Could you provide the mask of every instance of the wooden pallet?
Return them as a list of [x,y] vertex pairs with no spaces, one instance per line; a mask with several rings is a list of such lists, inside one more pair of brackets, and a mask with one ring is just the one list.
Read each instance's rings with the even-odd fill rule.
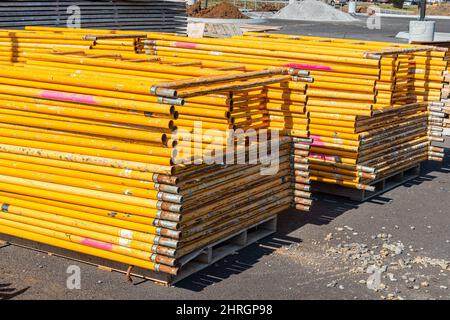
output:
[[264,220],[242,231],[240,231],[209,245],[182,258],[182,266],[178,275],[174,276],[167,274],[141,268],[134,267],[121,263],[85,254],[32,241],[3,234],[0,233],[0,251],[3,247],[1,244],[6,245],[12,245],[44,253],[52,256],[56,256],[86,264],[92,265],[102,270],[126,274],[130,278],[132,276],[153,281],[158,284],[169,286],[173,285],[183,279],[201,270],[206,268],[227,256],[233,254],[242,249],[276,232],[277,224],[277,216],[275,216]]
[[371,191],[361,190],[344,187],[340,185],[336,185],[314,182],[312,184],[312,191],[336,195],[346,197],[352,200],[362,202],[370,199],[397,187],[419,176],[420,172],[420,164],[414,166],[378,180],[374,181],[370,185],[375,187],[375,191]]

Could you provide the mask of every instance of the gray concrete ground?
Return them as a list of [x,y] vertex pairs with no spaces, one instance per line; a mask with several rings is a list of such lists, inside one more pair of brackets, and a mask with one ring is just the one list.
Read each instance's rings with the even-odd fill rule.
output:
[[[270,25],[283,26],[283,29],[276,33],[295,34],[317,36],[354,39],[379,41],[402,42],[407,42],[406,40],[394,38],[399,31],[408,31],[410,18],[396,18],[380,17],[380,29],[369,29],[367,26],[367,17],[358,17],[358,22],[323,22],[280,20],[270,20],[265,24]],[[443,19],[441,20],[436,20],[436,32],[450,32],[450,19]]]
[[[0,249],[0,299],[224,299],[450,299],[450,188],[450,141],[446,141],[446,158],[443,165],[431,162],[425,163],[419,177],[368,202],[358,203],[340,197],[317,195],[318,200],[309,214],[290,211],[279,216],[279,232],[182,281],[173,288],[165,288],[148,281],[137,280],[132,284],[128,283],[123,275],[100,270],[94,267],[20,248],[9,246]],[[307,23],[285,23],[284,33],[308,34],[376,40],[394,40],[390,37],[403,28],[403,19],[397,19],[384,29],[373,34],[361,27]],[[81,290],[67,290],[67,267],[74,264],[81,266]],[[370,266],[376,264],[385,268],[371,270]]]

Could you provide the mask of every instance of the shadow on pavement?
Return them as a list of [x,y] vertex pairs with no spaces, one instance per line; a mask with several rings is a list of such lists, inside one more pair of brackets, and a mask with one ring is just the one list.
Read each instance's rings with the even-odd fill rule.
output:
[[14,298],[26,292],[30,287],[27,287],[23,289],[19,290],[10,286],[13,284],[9,283],[5,283],[5,284],[0,283],[0,300],[9,300]]
[[[361,203],[342,197],[319,193],[314,195],[314,203],[309,213],[305,213],[299,212],[293,209],[288,210],[278,217],[278,231],[273,235],[265,238],[252,245],[241,250],[234,255],[229,256],[209,267],[179,282],[174,286],[197,292],[201,291],[209,286],[222,281],[233,275],[239,274],[250,269],[265,256],[269,255],[279,248],[302,242],[302,239],[289,236],[290,233],[308,224],[317,225],[325,225],[329,223],[339,216],[350,210],[358,208]],[[445,149],[446,155],[443,163],[431,161],[427,161],[422,164],[420,176],[404,183],[402,186],[411,187],[436,178],[432,173],[437,172],[450,173],[450,149]],[[392,199],[383,194],[381,194],[367,201],[368,202],[383,205],[389,203]]]
[[267,237],[241,250],[234,255],[228,256],[209,267],[175,284],[175,287],[187,289],[192,291],[199,292],[209,286],[222,281],[233,275],[236,275],[252,268],[263,257],[269,255],[279,248],[295,243],[300,243],[301,239],[281,235],[279,231],[272,236]]
[[290,236],[290,233],[308,224],[321,225],[328,224],[337,217],[349,210],[356,208],[358,203],[344,198],[330,196],[318,195],[314,197],[321,199],[315,202],[310,213],[304,213],[291,209],[279,215],[278,220],[278,231],[274,234],[263,239],[239,251],[237,254],[229,256],[219,261],[213,265],[175,284],[175,287],[182,288],[197,292],[201,291],[209,286],[222,281],[233,275],[239,274],[250,269],[265,256],[272,254],[276,250],[294,244],[302,243],[302,239]]
[[450,174],[450,148],[445,148],[444,151],[445,155],[442,163],[434,161],[427,161],[422,163],[421,172],[420,176],[405,183],[404,186],[409,187],[420,184],[427,181],[431,181],[437,177],[432,173],[439,173],[437,172],[443,173]]

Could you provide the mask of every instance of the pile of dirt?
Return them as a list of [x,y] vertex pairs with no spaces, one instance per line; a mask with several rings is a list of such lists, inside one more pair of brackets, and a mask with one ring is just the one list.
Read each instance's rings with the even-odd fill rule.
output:
[[199,0],[197,3],[189,7],[188,8],[188,15],[192,17],[203,18],[210,18],[233,19],[247,19],[250,18],[241,13],[239,9],[235,6],[227,1],[222,2],[216,5],[209,8],[201,9],[201,3]]
[[[371,7],[375,7],[375,5],[371,5],[370,3],[364,3],[360,5],[358,4],[357,3],[356,9],[356,13],[361,13],[365,14],[368,13],[368,8]],[[341,9],[342,11],[348,13],[348,5],[345,5],[341,7]]]
[[201,5],[201,1],[197,1],[196,3],[190,6],[187,6],[187,12],[188,16],[194,16],[202,11]]
[[268,12],[274,12],[278,11],[284,7],[285,5],[281,3],[262,3],[257,6],[257,11]]
[[331,21],[340,22],[347,21],[345,22],[358,21],[347,13],[341,11],[336,9],[329,5],[323,2],[314,0],[306,0],[298,2],[292,3],[282,9],[275,14],[272,18],[277,19],[295,20],[316,21]]

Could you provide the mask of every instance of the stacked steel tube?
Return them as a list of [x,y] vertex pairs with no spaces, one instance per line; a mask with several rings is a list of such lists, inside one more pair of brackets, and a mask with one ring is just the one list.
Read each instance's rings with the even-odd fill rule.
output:
[[[279,130],[280,134],[290,136],[292,140],[291,161],[290,159],[293,180],[292,187],[294,195],[293,201],[293,205],[297,210],[304,211],[309,211],[311,204],[312,206],[308,155],[310,149],[309,128],[309,122],[305,104],[306,100],[306,89],[307,87],[305,82],[291,81],[281,86],[278,84],[269,86],[266,106],[268,114],[270,128],[274,130]],[[293,77],[291,80],[299,76],[299,70],[291,69],[290,72]],[[308,75],[308,73],[303,72],[304,77]]]
[[373,191],[372,182],[416,165],[426,159],[440,160],[442,155],[440,148],[432,146],[431,142],[439,140],[436,124],[443,121],[430,105],[440,98],[444,72],[448,63],[446,50],[432,47],[314,37],[251,33],[229,39],[185,39],[171,35],[149,34],[148,39],[142,41],[142,52],[152,55],[221,61],[230,61],[243,64],[247,70],[256,70],[269,66],[286,66],[303,72],[309,70],[309,76],[296,76],[292,80],[310,81],[306,87],[306,109],[309,121],[309,131],[313,140],[310,157],[311,180]]
[[[228,121],[232,128],[245,130],[267,128],[273,130],[279,130],[281,136],[290,135],[304,141],[309,141],[308,125],[309,121],[305,110],[306,94],[306,83],[311,81],[307,71],[290,68],[292,81],[283,85],[275,84],[265,87],[264,92],[258,88],[239,93],[248,97],[251,101],[251,108],[240,108],[241,102],[236,97],[233,102],[225,97],[210,100],[208,105],[202,105],[193,101],[186,100],[187,108],[179,107],[179,117],[174,124],[183,129],[191,127],[200,114],[192,114],[192,109],[203,114],[207,107],[209,115],[215,113],[216,117],[202,120],[207,129],[220,127],[225,129]],[[155,56],[143,58],[148,46],[145,35],[138,32],[78,30],[55,28],[27,27],[27,32],[36,32],[35,38],[45,35],[50,38],[54,37],[64,31],[66,39],[90,41],[82,44],[90,45],[90,49],[83,51],[91,56],[108,56],[115,55],[122,60],[137,61],[144,60],[158,62],[165,65],[188,66],[198,66],[203,68],[232,71],[237,70],[257,71],[264,69],[268,66],[242,64],[238,61],[223,61],[205,60],[200,57]],[[292,151],[292,173],[298,182],[296,186],[301,189],[293,191],[298,209],[308,211],[311,204],[309,188],[309,170],[307,157],[309,146],[303,145],[301,150]],[[217,115],[221,112],[228,113],[228,119],[218,119]],[[97,36],[86,36],[87,31]],[[59,51],[72,50],[64,48],[58,48]],[[298,141],[292,145],[299,148]],[[67,45],[72,42],[63,42]],[[166,34],[164,36],[176,36]]]
[[429,149],[428,160],[442,161],[444,156],[444,149],[435,144],[444,141],[445,112],[446,80],[446,70],[449,66],[448,62],[450,58],[450,54],[447,49],[443,49],[435,48],[436,52],[419,52],[415,53],[411,60],[413,93],[417,96],[417,101],[423,101],[428,103],[428,125]]
[[450,136],[450,76],[449,72],[450,68],[449,67],[446,71],[445,80],[444,86],[442,92],[442,97],[441,101],[442,111],[443,111],[445,115],[443,125],[445,135]]
[[445,103],[444,106],[443,110],[445,114],[444,122],[443,126],[446,130],[445,129],[445,134],[448,136],[450,136],[450,104],[448,100],[443,103]]
[[256,222],[270,217],[288,208],[292,200],[292,194],[290,182],[289,153],[289,141],[282,138],[279,151],[280,165],[275,175],[261,175],[262,166],[258,165],[206,165],[199,167],[188,166],[180,170],[177,174],[179,180],[180,193],[183,197],[183,212],[180,216],[180,229],[183,235],[180,245],[180,257],[207,244],[250,226]]
[[187,22],[186,5],[184,0],[130,0],[94,1],[50,0],[44,1],[40,0],[12,1],[0,1],[0,28],[22,28],[26,26],[45,26],[76,27],[77,23],[82,28],[114,29],[123,30],[138,30],[185,33],[187,28]]
[[[288,67],[292,69],[291,83],[283,88],[275,88],[268,96],[268,106],[267,115],[270,126],[304,141],[309,137],[296,128],[305,124],[305,116],[301,115],[306,104],[307,123],[313,138],[309,162],[301,159],[302,165],[312,170],[311,180],[343,185],[348,187],[371,190],[370,182],[402,169],[407,165],[413,166],[417,162],[409,162],[397,167],[389,165],[398,153],[413,152],[417,160],[423,159],[422,140],[415,140],[417,131],[412,131],[419,116],[412,121],[397,118],[410,112],[423,112],[423,106],[428,105],[428,130],[421,130],[420,134],[428,133],[428,155],[437,161],[441,149],[431,146],[431,142],[440,140],[438,123],[443,123],[435,102],[440,97],[444,71],[447,64],[446,51],[426,47],[370,42],[277,35],[263,35],[250,33],[242,37],[235,37],[231,39],[187,39],[173,35],[151,33],[146,38],[140,37],[134,45],[136,52],[157,55],[156,59],[180,59],[180,64],[203,64],[223,63],[222,69],[260,70],[269,67]],[[369,149],[375,145],[380,148],[389,146],[391,154],[385,155],[375,152],[371,157]],[[398,129],[385,132],[380,128],[394,122]],[[396,145],[391,142],[403,134],[408,135],[401,140],[405,143]],[[93,53],[99,54],[107,52],[99,46],[94,47]],[[414,149],[406,143],[408,139],[413,145]],[[379,159],[380,163],[373,167],[366,164],[374,165]],[[278,109],[284,107],[283,116]],[[296,152],[305,154],[305,150]]]
[[[424,67],[425,61],[422,61],[421,69],[419,69],[419,79],[422,80],[427,79],[429,84],[424,89],[432,93],[433,97],[430,99],[429,110],[430,114],[429,131],[430,139],[432,143],[437,142],[441,142],[444,140],[443,136],[450,136],[450,119],[449,121],[450,107],[449,101],[450,95],[450,84],[449,70],[450,66],[448,62],[450,59],[449,45],[445,43],[436,42],[435,45],[444,48],[445,54],[441,59],[443,61],[435,61],[429,67],[430,70],[426,72]],[[430,156],[435,156],[442,157],[444,149],[431,145]],[[443,72],[435,69],[436,62],[447,67]]]
[[[427,112],[426,106],[439,99],[443,72],[447,65],[446,52],[434,49],[422,50],[413,46],[402,46],[398,48],[392,44],[368,42],[360,43],[354,41],[305,37],[292,41],[286,40],[290,36],[282,36],[277,41],[295,44],[297,40],[304,45],[317,45],[337,52],[348,57],[339,66],[329,63],[311,66],[311,75],[315,82],[308,86],[308,100],[307,107],[310,117],[310,128],[311,136],[314,140],[312,149],[311,164],[313,180],[371,190],[370,182],[403,170],[427,159],[442,160],[442,149],[431,145],[431,141],[439,141],[436,124],[441,114],[431,110]],[[342,77],[353,85],[340,85],[338,77]],[[352,143],[352,133],[357,139],[358,143]],[[375,80],[371,88],[366,80]],[[341,134],[343,140],[334,138]],[[366,59],[357,61],[358,56]],[[429,122],[423,121],[428,116]],[[333,57],[336,62],[340,59]],[[328,90],[334,86],[335,90]]]
[[[149,34],[147,40],[141,38],[138,52],[153,56],[156,55],[161,58],[178,58],[193,62],[200,59],[205,62],[219,61],[225,63],[233,63],[248,71],[260,70],[269,67],[289,67],[291,76],[290,82],[282,86],[277,84],[268,86],[267,99],[267,117],[270,129],[279,131],[281,135],[286,135],[292,138],[291,166],[293,179],[294,205],[298,210],[308,211],[312,203],[310,190],[309,163],[308,159],[310,146],[309,131],[309,121],[305,106],[307,98],[306,94],[307,83],[312,81],[308,71],[273,60],[266,59],[256,56],[241,54],[227,56],[224,52],[219,51],[229,46],[233,48],[233,43],[225,39],[186,39],[171,35],[155,34]],[[253,50],[242,47],[243,52]]]
[[[24,50],[17,55],[22,61],[4,65],[0,71],[0,156],[0,196],[2,207],[0,218],[0,233],[7,234],[160,272],[175,274],[183,267],[183,256],[271,217],[289,207],[292,201],[290,169],[290,139],[281,137],[279,146],[260,139],[255,142],[259,155],[265,149],[270,157],[274,153],[279,163],[275,171],[268,175],[261,174],[270,167],[270,163],[207,163],[203,158],[195,159],[196,152],[203,156],[212,149],[247,160],[256,146],[248,142],[230,141],[238,147],[228,151],[229,143],[216,138],[231,128],[269,128],[264,104],[271,85],[283,83],[290,77],[281,69],[263,70],[255,72],[230,71],[186,65],[174,60],[134,59],[133,55],[99,54],[77,50],[63,50],[56,53],[37,52]],[[217,129],[206,134],[200,134],[200,141],[183,139],[178,134],[181,128],[196,136],[195,121],[200,121],[205,129]]]
[[309,154],[311,139],[293,136],[292,139],[292,148],[291,161],[293,181],[294,203],[295,209],[302,211],[309,211],[312,204],[311,194],[310,177]]

